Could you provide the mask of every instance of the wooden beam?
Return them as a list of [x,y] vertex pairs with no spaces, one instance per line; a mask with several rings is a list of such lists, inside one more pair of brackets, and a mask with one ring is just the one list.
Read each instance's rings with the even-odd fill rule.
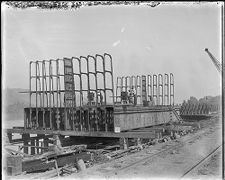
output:
[[21,133],[36,134],[40,134],[44,135],[46,134],[50,135],[54,135],[73,136],[77,136],[96,137],[111,137],[118,138],[122,137],[127,138],[154,138],[155,136],[155,132],[136,132],[138,133],[130,132],[119,132],[121,133],[107,132],[101,131],[95,132],[77,131],[73,131],[69,130],[65,131],[61,131],[43,130],[32,130],[28,129],[24,130],[18,129],[7,129],[6,131],[10,133]]

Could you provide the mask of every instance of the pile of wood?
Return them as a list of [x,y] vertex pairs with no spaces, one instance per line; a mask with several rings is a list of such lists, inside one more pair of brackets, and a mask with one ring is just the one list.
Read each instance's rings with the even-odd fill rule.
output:
[[[72,145],[74,146],[61,147],[53,146],[49,147],[49,151],[44,153],[40,155],[30,155],[17,151],[6,148],[6,152],[12,155],[22,156],[22,172],[30,173],[37,172],[41,172],[46,171],[46,172],[41,174],[41,176],[46,177],[51,176],[58,175],[66,173],[71,173],[75,172],[79,170],[79,163],[81,159],[84,163],[89,163],[93,161],[93,153],[85,151],[85,150],[87,146],[85,145]],[[48,171],[46,170],[50,170],[52,171]]]

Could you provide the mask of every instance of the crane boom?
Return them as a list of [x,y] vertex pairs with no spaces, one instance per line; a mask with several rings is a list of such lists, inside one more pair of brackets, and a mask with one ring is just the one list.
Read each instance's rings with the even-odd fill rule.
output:
[[216,67],[219,72],[220,74],[222,70],[222,65],[221,64],[211,53],[206,47],[205,50],[209,56]]

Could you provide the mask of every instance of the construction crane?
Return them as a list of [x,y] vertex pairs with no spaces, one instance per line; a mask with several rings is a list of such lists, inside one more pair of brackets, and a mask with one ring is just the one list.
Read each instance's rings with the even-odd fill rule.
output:
[[205,50],[209,56],[216,67],[219,72],[220,74],[222,70],[222,65],[221,64],[211,53],[206,47]]

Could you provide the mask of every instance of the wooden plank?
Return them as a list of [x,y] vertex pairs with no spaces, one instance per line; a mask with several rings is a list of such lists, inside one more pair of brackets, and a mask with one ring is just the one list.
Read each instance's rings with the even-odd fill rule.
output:
[[55,163],[54,161],[48,162],[46,162],[36,161],[32,163],[22,162],[22,171],[26,171],[28,173],[38,171],[42,171],[47,170],[53,167],[55,167]]

